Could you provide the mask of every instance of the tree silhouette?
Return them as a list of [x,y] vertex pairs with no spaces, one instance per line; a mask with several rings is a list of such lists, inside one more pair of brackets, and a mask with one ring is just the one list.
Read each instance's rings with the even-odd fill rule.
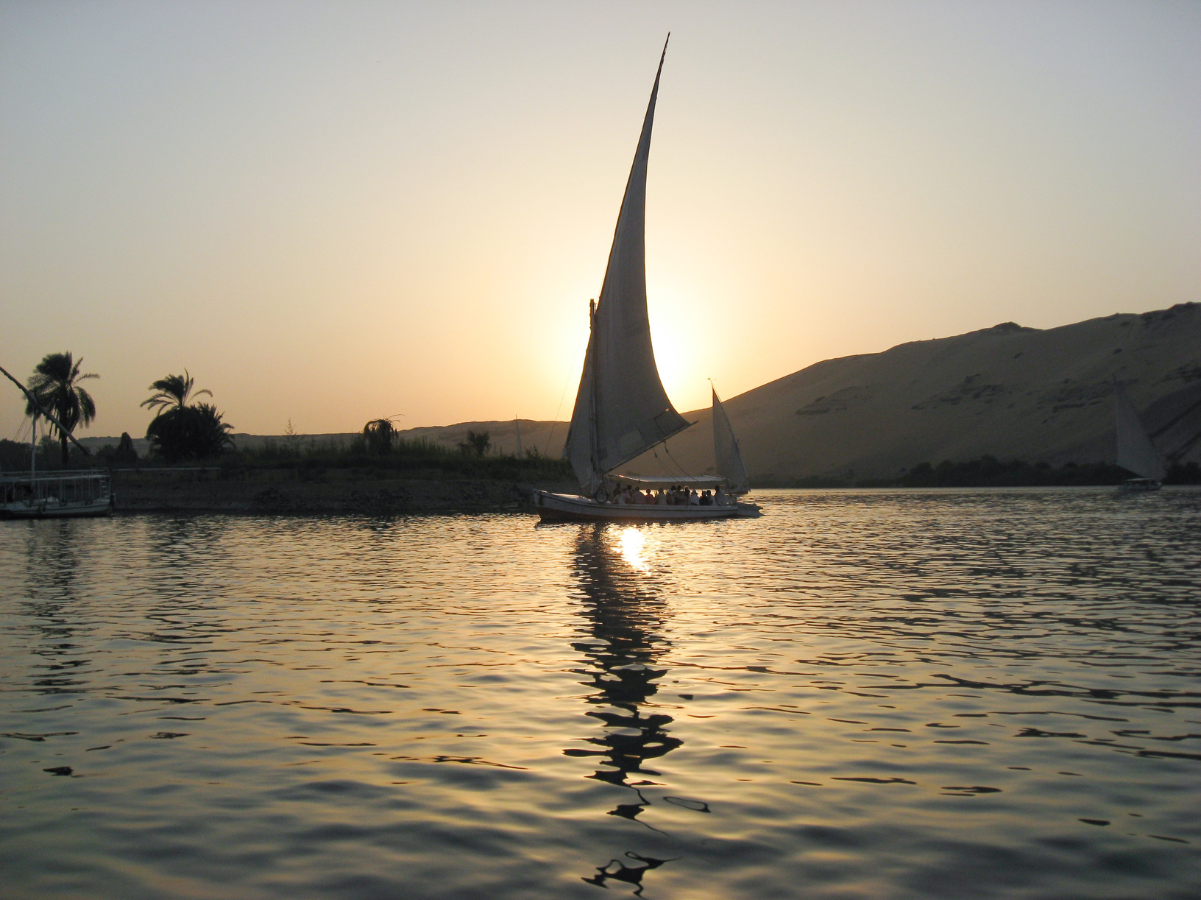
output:
[[469,430],[467,434],[466,440],[458,443],[459,448],[464,454],[473,453],[478,456],[484,456],[490,447],[490,435],[489,431],[477,432]]
[[122,465],[131,465],[136,463],[138,459],[137,452],[133,445],[131,436],[127,432],[123,432],[120,437],[118,445],[113,455],[113,462]]
[[375,454],[384,455],[390,453],[393,440],[396,434],[395,426],[389,419],[381,418],[369,421],[364,427],[363,432],[368,451]]
[[191,459],[206,459],[218,456],[234,442],[231,436],[232,425],[224,422],[222,415],[214,405],[206,403],[189,403],[189,399],[205,395],[212,396],[210,391],[204,390],[193,393],[194,380],[186,369],[183,375],[171,374],[150,384],[150,389],[156,392],[140,405],[159,411],[148,427],[146,437],[150,440],[152,451],[171,463]]
[[[194,380],[185,368],[184,376],[171,374],[154,382],[149,387],[156,393],[139,405],[162,413],[174,408],[182,408],[188,405],[189,398],[192,394]],[[203,388],[193,396],[197,398],[202,395],[212,396],[211,391]]]
[[234,442],[230,434],[233,426],[222,421],[222,414],[211,404],[200,403],[193,405],[173,408],[155,417],[148,427],[146,436],[151,441],[151,450],[170,462],[178,462],[193,459],[203,460],[218,456]]
[[[69,352],[47,354],[37,366],[27,382],[28,389],[42,406],[54,414],[60,424],[50,423],[60,442],[62,465],[67,465],[69,458],[68,441],[76,426],[81,423],[86,427],[95,417],[96,409],[93,398],[78,382],[100,376],[93,373],[81,374],[82,357],[77,363]],[[26,414],[32,416],[40,414],[38,406],[27,400]]]

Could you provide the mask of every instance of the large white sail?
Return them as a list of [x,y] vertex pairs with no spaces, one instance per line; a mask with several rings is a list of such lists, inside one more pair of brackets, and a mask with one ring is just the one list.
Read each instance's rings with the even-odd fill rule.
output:
[[1142,477],[1161,482],[1166,473],[1162,457],[1152,443],[1135,409],[1121,384],[1115,384],[1115,398],[1117,449],[1117,465]]
[[567,456],[580,483],[589,494],[599,487],[602,476],[690,425],[674,408],[664,390],[655,364],[647,310],[645,274],[645,194],[648,158],[658,86],[666,49],[665,43],[618,219],[601,293],[591,317],[591,334],[567,442]]
[[734,493],[743,493],[749,488],[749,478],[742,459],[738,442],[728,417],[715,389],[712,389],[712,419],[715,461],[717,474],[728,481]]

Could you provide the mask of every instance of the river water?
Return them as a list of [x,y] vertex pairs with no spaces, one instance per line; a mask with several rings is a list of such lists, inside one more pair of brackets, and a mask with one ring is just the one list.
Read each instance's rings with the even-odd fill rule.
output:
[[1197,898],[1201,883],[1201,491],[1125,496],[1112,490],[762,492],[763,519],[660,526],[537,525],[527,515],[391,518],[143,517],[0,524],[0,891],[5,898],[595,898],[635,894],[649,898]]

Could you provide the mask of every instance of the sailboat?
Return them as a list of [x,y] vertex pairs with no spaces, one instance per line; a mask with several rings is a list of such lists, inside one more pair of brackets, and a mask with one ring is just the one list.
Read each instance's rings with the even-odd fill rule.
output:
[[[629,520],[687,520],[756,515],[759,508],[717,491],[727,483],[721,476],[637,477],[613,475],[617,468],[692,425],[677,412],[665,392],[655,362],[648,317],[645,272],[645,199],[647,168],[657,93],[667,46],[665,42],[618,218],[599,300],[589,305],[590,335],[565,450],[581,490],[578,496],[536,490],[533,503],[542,519]],[[665,502],[652,504],[620,502],[626,487],[650,490],[669,488],[713,490],[712,498],[722,501],[700,505]],[[723,446],[738,447],[723,436]],[[745,468],[739,485],[745,490]],[[726,430],[730,422],[720,410]],[[677,500],[684,492],[679,490],[673,492]]]
[[732,493],[738,495],[746,493],[749,489],[749,477],[741,456],[740,446],[729,419],[714,387],[712,387],[712,423],[714,443],[714,455],[717,473],[729,484]]
[[1116,464],[1138,476],[1124,482],[1122,486],[1129,490],[1158,490],[1166,472],[1163,458],[1152,442],[1137,412],[1121,384],[1115,381],[1114,385],[1115,395],[1116,437],[1117,448]]

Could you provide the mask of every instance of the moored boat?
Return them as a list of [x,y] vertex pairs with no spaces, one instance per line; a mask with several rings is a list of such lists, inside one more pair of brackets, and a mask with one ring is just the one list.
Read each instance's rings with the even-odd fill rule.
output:
[[67,436],[86,456],[88,452],[38,399],[8,371],[0,367],[0,373],[18,386],[32,406],[30,468],[28,473],[0,475],[0,519],[23,519],[93,517],[111,515],[114,501],[109,473],[101,470],[69,470],[38,474],[36,470],[37,422],[39,414],[64,431]]
[[93,517],[110,515],[114,506],[110,475],[105,471],[90,470],[36,474],[6,475],[0,476],[0,518],[15,519]]

